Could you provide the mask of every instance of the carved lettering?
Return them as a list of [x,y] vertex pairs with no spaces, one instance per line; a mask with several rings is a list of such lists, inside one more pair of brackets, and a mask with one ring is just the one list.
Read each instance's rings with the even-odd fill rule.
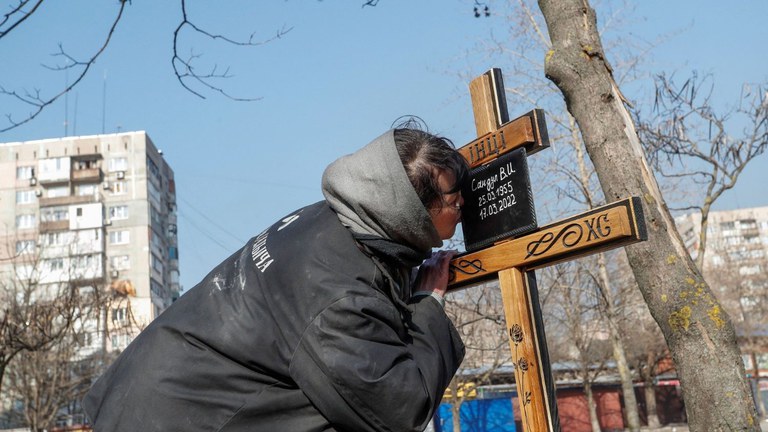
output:
[[595,239],[599,239],[600,237],[595,230],[594,226],[595,224],[595,219],[597,218],[593,218],[590,220],[585,220],[584,222],[589,232],[586,241],[590,241],[594,238]]
[[[604,237],[610,235],[611,231],[610,220],[609,222],[607,213],[603,214],[598,217],[598,222],[597,229],[600,234]],[[601,221],[605,221],[606,225],[604,228],[602,224]],[[605,231],[602,229],[605,228]]]
[[611,228],[608,221],[607,214],[602,214],[589,220],[585,220],[584,222],[589,232],[586,242],[593,239],[598,240],[601,238],[607,237],[611,232]]
[[484,159],[486,156],[486,151],[485,146],[483,141],[479,141],[475,146],[475,150],[477,151],[477,158],[480,159]]

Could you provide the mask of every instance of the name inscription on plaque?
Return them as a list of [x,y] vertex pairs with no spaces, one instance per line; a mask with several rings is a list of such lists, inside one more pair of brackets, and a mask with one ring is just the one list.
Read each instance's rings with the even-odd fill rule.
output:
[[497,158],[492,162],[472,170],[462,189],[464,204],[462,208],[462,228],[467,251],[474,251],[504,239],[531,231],[537,227],[532,195],[530,185],[525,148],[518,148]]

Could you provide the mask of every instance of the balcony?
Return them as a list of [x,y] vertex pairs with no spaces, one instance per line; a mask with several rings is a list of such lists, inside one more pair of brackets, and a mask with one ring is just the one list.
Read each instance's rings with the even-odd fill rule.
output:
[[71,179],[73,183],[88,182],[94,183],[97,182],[101,182],[102,178],[102,172],[100,168],[96,167],[94,168],[78,169],[72,170],[72,179]]
[[63,231],[69,229],[69,220],[61,220],[57,221],[49,221],[41,222],[39,228],[40,232]]
[[742,227],[740,231],[741,235],[745,238],[748,242],[750,238],[759,237],[760,233],[758,227],[755,225],[745,228]]
[[40,198],[39,203],[40,207],[68,205],[83,204],[101,202],[100,195],[86,195],[82,196],[69,196],[46,198]]
[[51,186],[55,185],[66,184],[70,181],[70,177],[69,173],[58,173],[58,175],[53,174],[53,175],[50,174],[46,176],[41,175],[37,178],[37,182],[42,185],[47,186]]

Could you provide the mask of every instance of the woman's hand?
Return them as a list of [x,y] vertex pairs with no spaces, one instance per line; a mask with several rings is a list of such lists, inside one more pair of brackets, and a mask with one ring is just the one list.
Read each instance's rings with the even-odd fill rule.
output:
[[433,253],[431,257],[425,260],[419,268],[413,292],[433,292],[438,294],[443,297],[446,292],[449,279],[449,266],[450,262],[459,252],[455,250],[439,250]]

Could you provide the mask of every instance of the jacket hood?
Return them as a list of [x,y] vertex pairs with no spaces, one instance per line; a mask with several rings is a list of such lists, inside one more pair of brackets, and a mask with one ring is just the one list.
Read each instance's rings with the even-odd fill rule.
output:
[[420,200],[408,178],[397,152],[394,140],[394,130],[389,130],[355,153],[339,158],[327,167],[322,178],[322,190],[326,200],[337,214],[342,223],[356,233],[380,236],[425,252],[443,244],[433,224],[429,214]]

